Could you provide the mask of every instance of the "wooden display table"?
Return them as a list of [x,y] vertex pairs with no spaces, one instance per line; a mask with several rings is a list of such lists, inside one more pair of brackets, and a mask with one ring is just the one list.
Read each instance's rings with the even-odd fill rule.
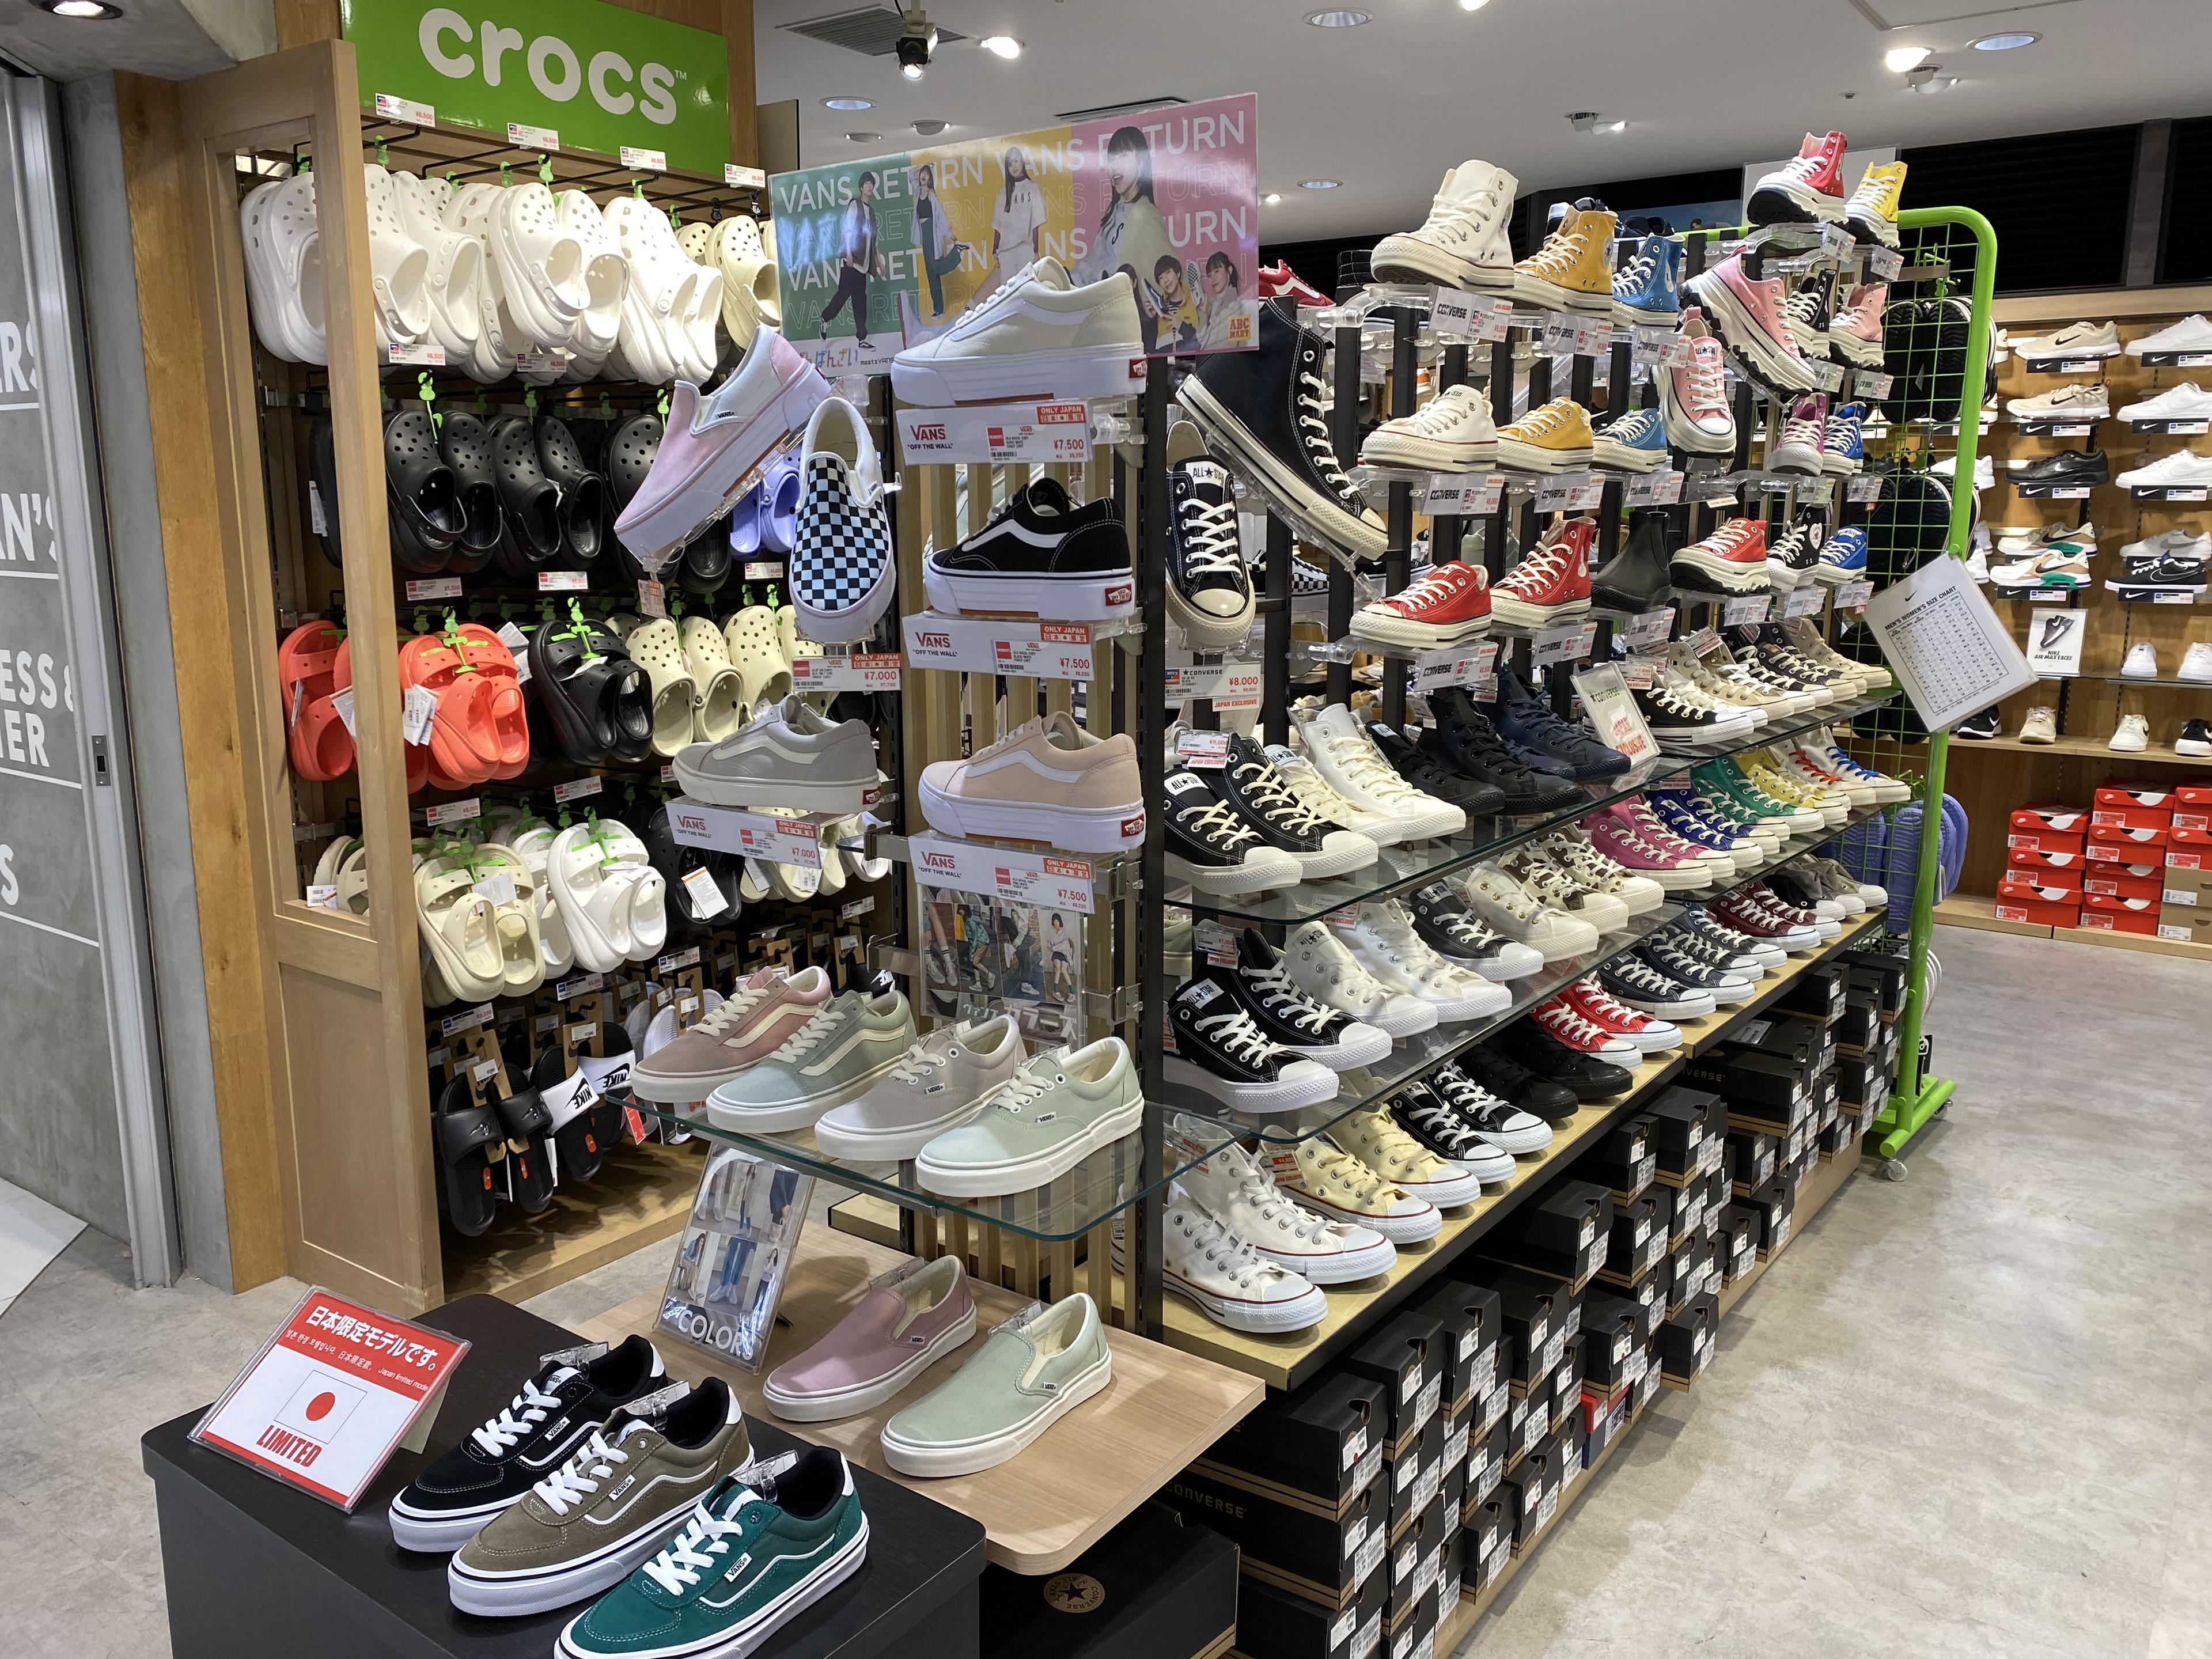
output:
[[[982,1523],[989,1560],[1014,1572],[1030,1575],[1059,1571],[1152,1495],[1261,1401],[1265,1388],[1255,1377],[1107,1326],[1114,1377],[1109,1389],[1066,1417],[1016,1459],[978,1474],[934,1480],[902,1476],[890,1468],[881,1451],[879,1431],[893,1414],[954,1375],[996,1324],[1026,1304],[1025,1297],[975,1280],[979,1334],[969,1345],[940,1360],[883,1407],[842,1421],[787,1425],[805,1438],[836,1448],[861,1468],[908,1487]],[[615,1343],[635,1331],[654,1336],[672,1373],[691,1380],[720,1374],[738,1395],[750,1422],[775,1422],[762,1397],[767,1371],[809,1348],[840,1320],[872,1280],[909,1259],[891,1249],[825,1228],[809,1227],[802,1237],[791,1267],[766,1364],[758,1376],[653,1329],[662,1300],[657,1293],[641,1296],[582,1327],[586,1336]]]
[[[588,1602],[534,1616],[491,1620],[456,1612],[447,1601],[447,1557],[399,1550],[392,1539],[386,1510],[426,1458],[398,1452],[351,1516],[186,1438],[203,1413],[194,1411],[151,1430],[142,1439],[143,1462],[155,1486],[173,1650],[178,1659],[546,1659],[560,1629]],[[985,1562],[980,1527],[898,1485],[856,1470],[855,1478],[871,1528],[866,1562],[842,1590],[802,1613],[762,1646],[761,1659],[975,1659],[979,1645],[978,1582]],[[468,1339],[473,1346],[453,1376],[428,1444],[440,1454],[507,1403],[544,1354],[575,1345],[579,1336],[492,1297],[467,1297],[421,1316],[422,1323]],[[747,1425],[756,1453],[773,1454],[798,1443],[772,1425],[751,1417]]]

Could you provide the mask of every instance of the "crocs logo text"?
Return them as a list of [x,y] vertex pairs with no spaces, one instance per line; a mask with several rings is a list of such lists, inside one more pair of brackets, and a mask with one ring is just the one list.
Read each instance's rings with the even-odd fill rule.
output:
[[594,52],[586,66],[566,41],[549,33],[526,42],[523,32],[483,19],[479,40],[477,27],[453,8],[434,7],[423,12],[416,35],[426,63],[447,79],[461,80],[477,72],[477,55],[448,47],[447,36],[463,46],[479,46],[484,84],[495,88],[501,84],[507,53],[522,51],[527,76],[539,94],[555,102],[568,102],[587,86],[594,103],[611,116],[635,112],[659,125],[672,125],[678,112],[672,90],[677,76],[671,68],[652,61],[635,68],[619,53],[607,49]]

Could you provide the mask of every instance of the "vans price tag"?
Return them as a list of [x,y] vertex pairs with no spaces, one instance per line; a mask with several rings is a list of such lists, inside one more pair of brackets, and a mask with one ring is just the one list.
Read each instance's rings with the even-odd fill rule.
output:
[[751,856],[817,870],[822,867],[819,824],[812,818],[788,818],[696,802],[687,799],[669,804],[670,822],[674,839],[682,845]]
[[1086,681],[1093,676],[1091,627],[1089,623],[1025,622],[955,617],[927,611],[903,617],[906,663],[911,667]]
[[1090,411],[1080,399],[983,406],[901,409],[897,416],[901,453],[907,463],[1080,463],[1092,459]]
[[791,663],[793,687],[799,690],[895,691],[901,688],[902,659],[896,653],[825,653],[796,657]]
[[995,896],[1007,900],[1090,915],[1096,913],[1096,868],[1090,859],[969,843],[927,834],[908,837],[908,860],[919,884]]

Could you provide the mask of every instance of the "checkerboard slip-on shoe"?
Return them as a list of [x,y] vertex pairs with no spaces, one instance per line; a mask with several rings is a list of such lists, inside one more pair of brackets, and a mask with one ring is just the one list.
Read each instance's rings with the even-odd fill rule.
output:
[[[437,433],[426,410],[402,408],[388,417],[384,428],[384,451],[391,547],[393,558],[403,568],[420,574],[443,572],[466,526],[455,476],[440,456]],[[326,514],[335,503],[325,503]]]
[[494,1108],[472,1103],[466,1078],[456,1078],[433,1093],[434,1133],[438,1156],[440,1209],[449,1224],[464,1237],[478,1237],[490,1227],[504,1184],[503,1173],[494,1165],[505,1156],[505,1131]]
[[630,279],[629,264],[608,234],[599,207],[579,189],[561,191],[556,198],[556,221],[562,232],[574,238],[581,251],[581,276],[586,301],[576,318],[567,343],[572,350],[604,361],[618,340],[623,295]]
[[478,240],[447,226],[441,216],[453,191],[441,179],[434,184],[411,173],[396,171],[389,174],[396,213],[405,235],[427,253],[424,290],[428,303],[427,337],[445,351],[448,363],[464,365],[477,349],[483,325],[483,302],[480,292],[485,250]]
[[879,459],[860,411],[843,398],[824,398],[811,413],[803,443],[804,493],[799,507],[796,538],[788,567],[789,588],[799,631],[824,644],[865,640],[888,608],[894,592],[894,566]]
[[288,751],[295,775],[310,781],[328,781],[353,769],[356,753],[354,739],[331,702],[335,687],[331,673],[343,633],[328,622],[302,623],[284,638],[279,651],[279,692],[286,716]]

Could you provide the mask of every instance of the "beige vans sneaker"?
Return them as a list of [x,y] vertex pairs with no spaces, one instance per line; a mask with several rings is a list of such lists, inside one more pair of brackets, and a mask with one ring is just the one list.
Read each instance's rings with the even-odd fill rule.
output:
[[964,760],[933,763],[923,770],[919,792],[922,811],[931,826],[944,835],[1037,842],[1073,852],[1109,854],[1135,846],[1144,839],[1146,810],[1133,740],[1124,733],[1104,739],[1094,738],[1063,712],[1027,722],[994,744]]

